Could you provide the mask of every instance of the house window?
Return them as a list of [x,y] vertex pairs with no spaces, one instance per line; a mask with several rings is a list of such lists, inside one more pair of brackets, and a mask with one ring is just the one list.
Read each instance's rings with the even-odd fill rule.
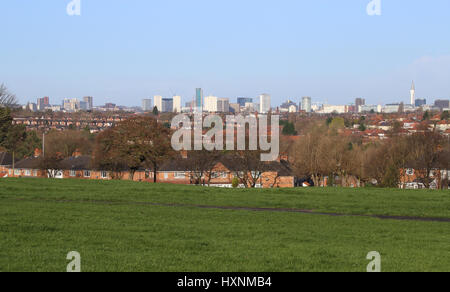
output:
[[211,178],[215,179],[218,178],[225,178],[227,177],[227,173],[223,172],[214,172],[211,174]]
[[240,171],[236,173],[235,174],[236,179],[237,178],[241,178],[245,176],[245,172],[241,171]]
[[11,169],[8,171],[9,175],[12,175],[13,171]]
[[168,173],[166,173],[168,172],[164,173],[164,179],[168,179]]
[[38,171],[37,170],[33,170],[33,176],[36,177],[38,176]]
[[259,171],[252,171],[251,174],[252,177],[255,178],[260,176],[261,174],[261,172]]
[[108,178],[108,173],[105,171],[101,171],[101,178],[104,179]]
[[185,173],[183,172],[175,172],[174,174],[174,178],[179,179],[184,179],[185,177]]
[[414,175],[414,169],[407,169],[406,172],[407,175],[410,176]]
[[72,177],[76,177],[76,171],[74,170],[70,170],[69,174],[71,178]]
[[20,175],[21,173],[19,169],[15,169],[14,171],[14,175]]
[[25,169],[25,176],[31,176],[31,170],[27,169],[26,171]]
[[154,173],[152,172],[153,171],[147,170],[145,172],[145,178],[147,179],[152,178],[154,177]]
[[84,177],[90,177],[91,176],[91,172],[89,170],[85,170],[84,173]]

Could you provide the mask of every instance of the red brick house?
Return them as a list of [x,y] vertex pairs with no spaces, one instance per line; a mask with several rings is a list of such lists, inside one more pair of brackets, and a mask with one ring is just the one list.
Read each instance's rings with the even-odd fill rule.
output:
[[[131,180],[129,169],[114,173],[106,170],[97,169],[93,166],[91,156],[75,154],[73,156],[65,159],[61,162],[58,170],[53,170],[53,177],[61,179],[86,179],[105,180],[118,179]],[[288,162],[283,160],[265,163],[262,171],[258,176],[256,187],[267,188],[286,188],[295,186],[295,178]],[[232,187],[233,179],[238,177],[242,171],[235,166],[232,161],[226,157],[221,157],[217,162],[212,171],[204,174],[202,178],[202,184],[221,187]],[[181,184],[186,185],[193,184],[192,174],[185,165],[190,162],[185,159],[180,158],[169,161],[162,165],[156,174],[158,183]],[[4,167],[4,171],[10,177],[39,177],[44,178],[49,176],[47,171],[41,170],[39,164],[39,157],[34,157],[26,158],[16,163],[15,169],[8,165]],[[154,174],[151,170],[145,169],[140,169],[133,174],[133,181],[154,182]]]

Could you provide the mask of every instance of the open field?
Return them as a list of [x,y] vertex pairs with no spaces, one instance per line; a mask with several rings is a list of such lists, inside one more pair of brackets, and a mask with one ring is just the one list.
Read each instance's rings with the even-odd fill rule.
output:
[[[382,253],[382,271],[450,271],[450,221],[450,196],[448,191],[413,191],[374,189],[333,189],[227,190],[185,186],[159,185],[118,181],[49,180],[42,179],[0,179],[0,271],[65,271],[67,263],[66,256],[69,251],[78,251],[81,255],[82,271],[365,271],[368,261],[365,257],[370,250]],[[347,215],[383,215],[408,217],[403,220],[384,219]],[[320,213],[339,213],[347,216],[337,216],[291,212],[285,212],[291,209]]]

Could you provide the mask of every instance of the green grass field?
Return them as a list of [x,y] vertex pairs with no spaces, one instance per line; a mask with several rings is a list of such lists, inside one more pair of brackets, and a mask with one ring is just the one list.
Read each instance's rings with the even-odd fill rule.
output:
[[[380,189],[310,189],[242,190],[213,189],[190,186],[158,185],[120,181],[49,180],[42,179],[0,179],[0,271],[66,271],[66,254],[72,250],[81,253],[81,271],[237,271],[265,272],[269,271],[365,271],[368,263],[365,256],[371,251],[378,251],[382,256],[382,271],[450,271],[450,222],[416,220],[420,218],[433,218],[450,219],[450,191],[411,191]],[[339,213],[347,216],[337,216],[265,210],[251,210],[238,208],[302,209],[322,213]],[[407,216],[406,220],[382,219],[371,217],[349,215],[376,215]],[[232,209],[222,209],[218,207],[239,207]]]

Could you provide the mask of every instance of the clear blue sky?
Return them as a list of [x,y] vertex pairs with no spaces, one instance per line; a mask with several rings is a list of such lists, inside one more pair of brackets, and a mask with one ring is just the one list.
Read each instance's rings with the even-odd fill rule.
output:
[[382,16],[368,16],[365,9],[370,0],[118,0],[82,0],[81,16],[67,16],[66,7],[70,0],[1,0],[0,5],[1,18],[0,79],[24,102],[49,95],[52,103],[60,103],[61,99],[92,95],[96,104],[107,102],[129,105],[140,105],[141,99],[155,95],[170,96],[174,94],[182,95],[184,101],[192,99],[196,87],[202,87],[206,95],[235,98],[240,95],[254,97],[263,92],[271,93],[275,105],[288,98],[299,101],[302,95],[312,96],[315,101],[328,101],[333,104],[348,104],[356,97],[364,97],[372,104],[409,100],[410,81],[415,80],[418,97],[425,97],[430,100],[450,97],[450,0],[382,0]]

